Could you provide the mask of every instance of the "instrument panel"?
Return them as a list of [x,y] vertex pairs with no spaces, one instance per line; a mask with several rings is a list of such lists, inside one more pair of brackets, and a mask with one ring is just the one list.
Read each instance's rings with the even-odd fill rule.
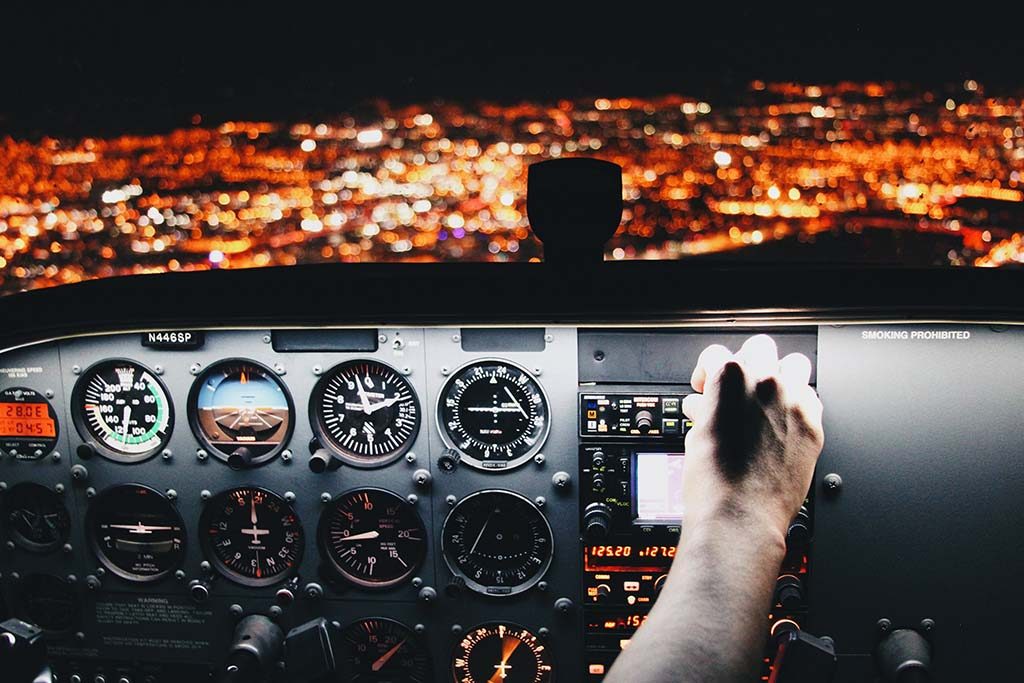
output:
[[[807,501],[791,525],[765,636],[801,626],[835,638],[847,671],[836,680],[867,680],[878,618],[914,624],[925,618],[943,622],[943,612],[896,578],[888,581],[913,603],[877,609],[878,595],[864,589],[867,560],[848,572],[849,545],[868,542],[851,529],[879,529],[876,510],[857,504],[859,478],[890,487],[881,472],[880,446],[867,437],[891,415],[902,416],[912,435],[935,424],[910,420],[903,385],[937,396],[935,367],[954,374],[965,348],[986,354],[975,374],[1016,367],[1021,333],[1013,327],[942,325],[793,326],[784,328],[384,327],[324,335],[320,329],[183,330],[73,337],[14,349],[0,355],[0,594],[8,611],[44,627],[59,676],[154,683],[213,675],[227,651],[235,626],[245,615],[264,614],[288,632],[323,616],[337,630],[338,662],[352,681],[599,682],[654,604],[675,554],[682,511],[678,505],[687,421],[680,411],[696,356],[710,342],[735,347],[754,331],[769,331],[784,352],[801,351],[813,360],[812,382],[825,399],[828,442]],[[905,379],[882,410],[853,411],[851,393],[863,393],[856,370],[876,378],[892,372]],[[991,461],[999,480],[978,476],[998,502],[1016,479]],[[916,474],[930,494],[930,517],[942,516],[940,483]],[[936,444],[931,473],[954,462]],[[849,490],[837,495],[824,479],[841,473]],[[987,420],[985,438],[1006,444],[997,422]],[[962,504],[949,510],[961,526],[968,514]],[[846,606],[844,596],[861,590],[858,607]],[[938,631],[936,645],[965,633]],[[1012,411],[1013,398],[992,406]]]

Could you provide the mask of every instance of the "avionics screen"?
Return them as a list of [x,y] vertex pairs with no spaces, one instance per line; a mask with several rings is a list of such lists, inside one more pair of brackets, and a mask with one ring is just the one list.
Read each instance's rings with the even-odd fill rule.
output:
[[682,492],[684,453],[648,452],[636,452],[635,457],[634,475],[635,479],[636,518],[645,521],[679,522],[682,518]]
[[31,403],[0,403],[0,437],[46,437],[53,438],[56,434],[55,425],[45,404]]

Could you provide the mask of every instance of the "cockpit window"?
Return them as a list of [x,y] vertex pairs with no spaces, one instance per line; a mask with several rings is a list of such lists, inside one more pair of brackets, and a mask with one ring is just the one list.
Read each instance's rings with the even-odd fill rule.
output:
[[[818,10],[798,19],[746,8],[721,16],[688,15],[670,30],[633,31],[608,25],[600,32],[488,26],[461,34],[397,36],[380,16],[360,34],[285,44],[271,34],[259,50],[245,29],[149,35],[134,24],[138,51],[87,32],[12,52],[29,58],[4,61],[5,95],[0,101],[0,291],[7,293],[117,275],[334,262],[532,261],[544,257],[526,216],[526,168],[537,160],[587,155],[622,165],[625,209],[620,230],[607,246],[606,259],[697,259],[736,262],[853,262],[939,266],[1000,266],[1024,263],[1024,86],[1016,69],[1016,37],[966,32],[953,43],[925,27],[876,35],[837,10]],[[238,33],[239,46],[222,44],[228,33]]]

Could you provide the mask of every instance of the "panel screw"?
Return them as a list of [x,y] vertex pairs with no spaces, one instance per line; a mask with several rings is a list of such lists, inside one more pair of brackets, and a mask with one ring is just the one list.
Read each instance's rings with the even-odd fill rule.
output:
[[826,490],[833,493],[837,493],[842,488],[843,482],[841,476],[835,473],[831,473],[824,476],[823,483]]
[[169,500],[176,500],[177,496],[177,491],[173,489],[169,489],[166,491],[166,495]]
[[417,576],[412,579],[410,583],[411,583],[412,587],[416,588],[420,588],[423,584],[422,578]]
[[432,587],[426,586],[421,588],[418,594],[418,597],[421,602],[430,603],[435,601],[437,597],[436,591]]
[[78,365],[74,365],[71,370],[73,374],[77,375],[81,373],[81,367]]
[[420,635],[426,632],[426,627],[423,623],[418,623],[413,627],[414,632]]
[[533,459],[535,463],[539,466],[543,465],[546,459],[544,453],[537,453]]
[[451,628],[451,633],[456,636],[461,635],[463,631],[463,627],[459,624],[453,624]]
[[97,567],[95,571],[95,575],[99,577],[102,577],[106,575],[106,571],[105,568],[101,567]]
[[262,337],[262,341],[267,344],[271,343],[272,337],[271,339],[271,335],[267,334]]
[[541,627],[538,631],[538,635],[540,638],[545,640],[549,638],[550,634],[550,630],[545,627]]
[[571,483],[571,477],[567,472],[559,471],[552,476],[552,485],[558,489],[568,489]]
[[290,463],[292,459],[292,455],[293,455],[291,451],[287,449],[284,449],[281,454],[282,462],[286,463]]
[[935,620],[928,618],[924,618],[920,623],[920,627],[922,631],[928,632],[934,629],[935,625]]
[[229,607],[229,611],[232,616],[239,617],[243,615],[243,609],[241,605],[237,604],[233,604]]
[[561,597],[556,600],[554,604],[554,609],[561,614],[568,614],[573,609],[574,605],[573,601],[566,597]]
[[416,505],[418,502],[418,496],[415,494],[408,494],[407,499],[408,503],[412,505]]
[[81,465],[74,465],[71,469],[71,475],[73,480],[78,482],[82,482],[87,480],[89,476],[88,469]]
[[12,541],[8,541],[4,544],[6,548],[11,551],[15,550],[16,546],[14,542]]
[[[65,488],[64,484],[60,483],[59,483],[54,486],[55,493],[62,494],[65,492]],[[3,487],[0,487],[0,490],[3,490]]]
[[417,469],[413,475],[413,480],[416,486],[426,488],[430,486],[432,477],[429,471],[425,469]]
[[172,459],[173,455],[172,451],[169,449],[164,449],[161,454],[163,459],[163,460],[168,461]]
[[442,366],[440,370],[442,376],[448,376],[450,373],[450,369],[446,366]]
[[193,363],[189,369],[190,374],[194,375],[198,375],[202,367],[197,363]]
[[456,504],[457,500],[456,496],[452,495],[448,495],[447,497],[446,495],[445,501],[449,506],[453,506]]
[[330,493],[326,492],[322,492],[320,496],[320,500],[322,504],[327,504],[332,501],[332,497]]
[[77,576],[73,574],[70,574],[66,576],[66,581],[69,583],[73,584],[77,583]]
[[208,453],[203,449],[197,449],[196,453],[197,459],[201,461],[205,461],[208,457]]
[[269,615],[271,619],[276,620],[282,616],[283,612],[282,607],[274,605],[269,608]]
[[379,334],[378,337],[378,342],[382,344],[387,342],[388,338],[386,334]]
[[154,371],[157,375],[161,375],[165,372],[163,366],[158,364],[154,366]]
[[211,497],[212,495],[210,491],[205,489],[200,492],[200,497],[202,501],[208,501]]
[[554,340],[554,336],[551,334],[544,334],[544,339],[546,343],[552,343]]
[[51,457],[54,462],[60,462],[62,458],[61,454],[58,451],[54,451],[51,456]]
[[322,374],[323,370],[322,366],[318,365],[314,365],[312,369],[312,371],[315,376],[319,376]]
[[542,368],[538,367],[534,367],[532,371],[535,376],[540,376],[542,373]]
[[205,573],[210,572],[212,568],[211,564],[207,561],[203,560],[200,564],[200,569]]
[[274,367],[275,374],[282,375],[286,374],[286,370],[284,365],[280,363],[275,363]]
[[186,577],[186,573],[184,571],[179,569],[175,573],[175,579],[179,581],[183,581]]
[[548,583],[545,581],[541,581],[537,583],[536,587],[539,591],[543,591],[541,592],[547,591],[548,587]]
[[401,369],[402,374],[405,376],[409,376],[412,374],[412,370],[410,367],[406,366]]
[[310,583],[305,586],[304,591],[305,596],[310,599],[320,599],[323,595],[323,587],[316,583]]
[[0,491],[6,491],[8,487],[7,483],[5,482],[0,482]]
[[97,494],[97,490],[93,487],[88,487],[85,492],[88,499],[89,498],[94,498]]
[[458,334],[454,334],[451,339],[453,343],[459,343],[461,340],[461,336]]
[[606,355],[602,350],[594,350],[593,357],[596,362],[604,362]]
[[405,460],[409,463],[413,463],[416,461],[417,457],[414,452],[409,451],[405,456]]
[[892,624],[890,620],[886,618],[883,618],[878,621],[876,625],[879,632],[884,634],[889,632],[892,626]]
[[73,547],[71,544],[67,543],[62,546],[62,550],[65,554],[69,554],[73,552]]
[[54,398],[55,394],[53,390],[51,389],[46,389],[44,393],[47,398]]
[[541,496],[538,496],[534,501],[537,507],[540,508],[544,507],[546,505],[546,501],[545,497]]
[[291,491],[286,491],[283,497],[285,501],[289,503],[294,502],[296,498],[296,494]]

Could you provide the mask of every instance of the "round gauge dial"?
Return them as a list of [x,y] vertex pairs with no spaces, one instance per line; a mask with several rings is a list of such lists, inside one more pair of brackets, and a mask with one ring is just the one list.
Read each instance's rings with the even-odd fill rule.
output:
[[58,495],[52,490],[41,485],[33,483],[23,483],[15,486],[3,495],[3,520],[10,538],[16,544],[22,548],[34,552],[44,553],[54,551],[67,542],[71,526],[69,513]]
[[133,582],[153,582],[166,577],[181,565],[184,556],[186,535],[183,522],[177,510],[165,495],[153,489],[140,485],[130,484],[110,488],[92,500],[87,515],[86,527],[93,548],[102,564],[117,576]]
[[426,532],[423,522],[413,506],[396,494],[382,489],[366,488],[347,492],[338,496],[322,513],[318,531],[318,541],[321,552],[334,569],[345,579],[364,588],[387,588],[406,581],[422,564],[426,551]]
[[394,620],[383,618],[370,618],[357,621],[346,627],[342,633],[345,663],[342,670],[348,670],[351,683],[428,683],[431,679],[431,664],[429,656],[420,639],[409,628]]
[[31,389],[20,387],[13,387],[0,391],[0,455],[6,454],[19,459],[40,459],[54,450],[59,432],[59,426],[56,414],[52,406],[43,395]]
[[475,493],[458,502],[446,518],[442,530],[442,550],[445,561],[453,574],[465,580],[467,587],[484,594],[502,596],[521,593],[536,584],[548,569],[553,558],[553,539],[551,527],[537,507],[525,497],[509,491],[488,490]]
[[522,465],[541,449],[549,431],[549,413],[547,400],[542,388],[525,369],[505,361],[484,361],[465,366],[453,374],[445,384],[438,402],[438,422],[443,441],[461,454],[463,462],[478,469],[499,470]]
[[457,644],[453,655],[452,672],[457,683],[490,683],[497,680],[503,683],[551,683],[555,678],[549,650],[531,631],[513,624],[496,622],[481,625],[467,632]]
[[292,575],[300,563],[304,551],[303,533],[299,519],[291,505],[275,493],[257,487],[242,487],[223,492],[207,503],[200,520],[200,532],[204,553],[218,571],[228,578],[242,585],[253,587],[272,585]]
[[349,464],[358,467],[375,467],[388,464],[403,455],[411,446],[419,430],[420,412],[417,396],[411,384],[393,368],[376,360],[351,360],[334,367],[321,378],[314,389],[310,403],[311,422],[322,443]]
[[170,438],[173,425],[173,410],[165,387],[150,370],[139,364],[128,360],[106,360],[93,366],[87,370],[75,385],[72,399],[74,422],[83,439],[92,442],[100,454],[119,462],[133,463],[144,460],[161,450]]
[[197,439],[215,455],[236,468],[258,465],[271,460],[283,450],[291,436],[294,410],[291,398],[283,384],[273,371],[254,361],[233,359],[217,363],[206,370],[194,383],[189,399],[189,413],[190,423]]
[[19,618],[38,626],[47,634],[52,635],[64,634],[73,631],[78,624],[80,613],[80,602],[73,585],[61,578],[47,574],[31,574],[19,583],[16,596]]

